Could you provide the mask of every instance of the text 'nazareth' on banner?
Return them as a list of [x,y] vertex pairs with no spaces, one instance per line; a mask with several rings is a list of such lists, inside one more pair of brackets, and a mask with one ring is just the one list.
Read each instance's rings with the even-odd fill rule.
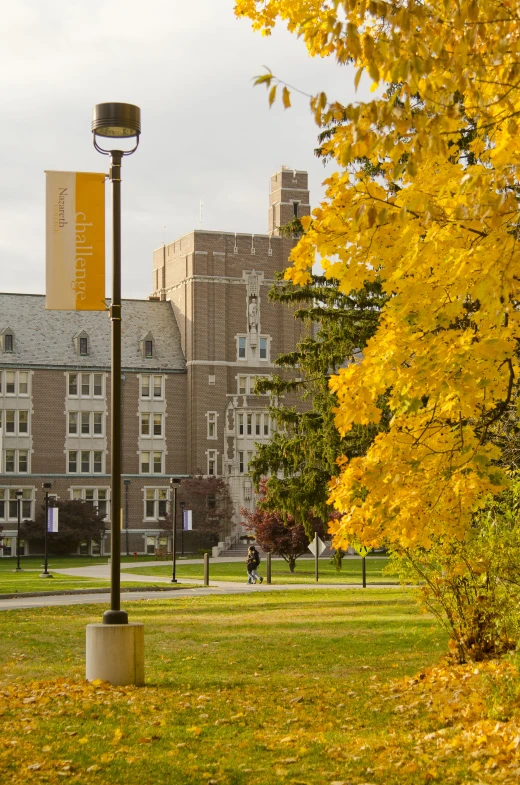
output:
[[46,176],[46,310],[107,310],[105,299],[105,184],[106,175],[102,173],[65,172],[47,171]]

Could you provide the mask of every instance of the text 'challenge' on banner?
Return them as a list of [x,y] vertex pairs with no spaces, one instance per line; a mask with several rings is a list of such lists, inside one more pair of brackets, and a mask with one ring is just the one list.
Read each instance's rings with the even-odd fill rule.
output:
[[106,175],[102,173],[65,172],[49,171],[46,175],[46,310],[106,310],[105,297],[105,183]]

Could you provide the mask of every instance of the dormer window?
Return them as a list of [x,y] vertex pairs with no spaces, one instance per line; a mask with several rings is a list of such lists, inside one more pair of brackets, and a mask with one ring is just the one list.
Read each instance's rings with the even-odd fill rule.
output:
[[81,331],[75,335],[73,340],[76,354],[80,356],[88,356],[90,353],[90,342],[88,334],[84,331]]
[[5,353],[13,353],[15,349],[15,344],[14,333],[10,328],[6,328],[1,334],[2,340],[2,348]]
[[152,359],[155,355],[155,344],[152,333],[148,333],[142,337],[140,341],[140,348],[143,359]]

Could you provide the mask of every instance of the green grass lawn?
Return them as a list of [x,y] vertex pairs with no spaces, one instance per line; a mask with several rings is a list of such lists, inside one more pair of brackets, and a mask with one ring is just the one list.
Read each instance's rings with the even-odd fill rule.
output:
[[333,782],[382,785],[421,785],[432,780],[430,775],[388,767],[383,754],[384,744],[400,729],[413,757],[412,741],[407,741],[413,723],[393,711],[396,704],[379,698],[390,679],[414,673],[437,660],[447,643],[432,618],[420,612],[411,593],[402,590],[316,591],[200,597],[124,603],[132,621],[145,622],[147,687],[139,689],[106,688],[81,682],[84,674],[85,624],[99,621],[99,607],[81,606],[0,612],[0,782],[4,785],[64,781],[110,785],[279,785],[329,785]]
[[[14,573],[12,575],[0,574],[0,596],[14,593],[68,591],[101,588],[109,589],[111,581],[92,578],[74,577],[54,573],[52,578],[40,578],[38,572],[32,574]],[[122,582],[122,588],[133,588],[152,589],[156,586],[172,588],[162,582],[155,583],[151,582],[143,583],[136,577],[135,581]],[[181,588],[192,588],[193,584],[187,584]],[[175,588],[180,588],[182,584],[178,584]]]
[[[57,557],[49,561],[49,570],[54,576],[49,579],[39,578],[43,570],[42,557],[30,557],[22,560],[22,572],[15,572],[16,559],[0,559],[0,595],[29,592],[41,592],[101,588],[110,588],[110,581],[101,579],[62,575],[53,572],[53,568],[62,568],[88,566],[107,563],[106,559],[102,561],[87,557],[83,558]],[[152,588],[155,584],[140,582],[137,576],[133,582],[124,582],[123,587],[135,587]]]
[[[362,570],[361,559],[353,558],[343,560],[342,568],[339,572],[325,559],[320,560],[319,572],[320,580],[324,583],[336,583],[361,584],[362,580]],[[311,583],[315,581],[314,561],[310,559],[301,559],[296,562],[295,572],[291,574],[286,561],[278,560],[272,560],[272,584],[293,583]],[[210,579],[237,582],[247,582],[247,575],[245,565],[237,562],[231,563],[223,562],[213,558],[210,562]],[[381,584],[398,583],[397,576],[387,576],[382,574],[383,569],[388,563],[388,557],[366,557],[367,584]],[[184,564],[180,561],[177,566],[177,574],[179,578],[185,577],[203,579],[203,564]],[[168,575],[171,571],[171,566],[141,567],[125,569],[125,573],[129,573],[145,575]],[[259,573],[265,578],[266,573],[265,560],[260,565]]]
[[7,594],[25,592],[39,592],[91,588],[101,588],[110,586],[108,581],[85,578],[72,578],[68,576],[55,574],[49,579],[43,579],[39,577],[39,572],[31,573],[12,573],[0,572],[0,595]]

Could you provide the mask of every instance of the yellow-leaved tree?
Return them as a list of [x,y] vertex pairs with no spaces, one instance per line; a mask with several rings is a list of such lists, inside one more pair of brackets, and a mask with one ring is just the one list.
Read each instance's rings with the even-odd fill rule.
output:
[[[379,421],[378,398],[387,390],[393,416],[388,431],[378,435],[366,456],[343,463],[341,474],[331,486],[331,502],[343,514],[334,527],[336,547],[357,539],[368,545],[387,540],[397,548],[428,546],[436,536],[463,538],[472,516],[488,495],[503,488],[507,480],[498,465],[500,451],[491,437],[494,429],[514,398],[518,373],[520,257],[518,251],[520,176],[520,0],[236,0],[236,14],[250,17],[255,27],[267,35],[279,19],[305,43],[310,54],[354,65],[356,86],[365,72],[378,88],[371,101],[342,103],[340,97],[321,92],[311,98],[311,108],[320,129],[330,129],[321,151],[335,160],[339,171],[327,180],[326,200],[303,223],[307,231],[292,253],[292,266],[285,275],[296,283],[305,283],[318,253],[326,275],[337,279],[346,293],[379,276],[389,297],[376,335],[370,340],[361,362],[341,370],[329,383],[339,399],[335,422],[342,435],[355,424]],[[267,85],[271,103],[281,85],[286,107],[291,101],[282,74],[267,73],[256,80]],[[346,80],[354,71],[345,69]]]

